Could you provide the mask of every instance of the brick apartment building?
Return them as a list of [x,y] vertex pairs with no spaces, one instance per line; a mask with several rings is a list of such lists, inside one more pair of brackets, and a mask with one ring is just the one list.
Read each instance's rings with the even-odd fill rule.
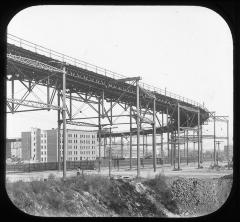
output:
[[[31,132],[22,132],[22,157],[23,161],[36,162],[58,162],[58,151],[57,147],[58,141],[58,134],[57,129],[46,130],[42,130],[37,128],[31,128]],[[98,155],[98,150],[97,131],[88,131],[68,129],[67,132],[67,160],[71,161],[84,160],[94,160]],[[62,131],[60,131],[60,150],[61,158],[63,158],[63,144]]]

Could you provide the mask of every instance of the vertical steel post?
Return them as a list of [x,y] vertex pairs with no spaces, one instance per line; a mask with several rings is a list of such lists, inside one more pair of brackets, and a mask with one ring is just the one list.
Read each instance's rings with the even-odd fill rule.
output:
[[106,156],[106,137],[104,133],[104,159]]
[[132,109],[130,106],[130,169],[132,169]]
[[180,111],[179,102],[178,105],[178,170],[180,170]]
[[105,115],[104,114],[104,99],[105,95],[104,94],[104,89],[102,92],[102,117],[103,119]]
[[229,120],[227,120],[227,155],[228,167],[229,169]]
[[174,137],[173,132],[172,130],[170,137],[171,137],[171,166],[173,166],[173,152],[174,148],[173,141]]
[[200,137],[201,151],[201,163],[203,163],[203,143],[202,130],[202,125],[200,125],[200,133],[201,131]]
[[168,114],[168,107],[167,109],[167,146],[168,158],[168,162],[170,162],[170,158],[169,145],[169,126],[168,119],[169,121],[168,117],[169,119]]
[[121,156],[123,159],[123,136],[121,134]]
[[188,134],[188,129],[186,132],[187,136],[186,134],[187,143],[186,141],[187,145],[186,143],[187,147],[186,146],[187,151],[187,161],[186,159],[187,163],[187,166],[189,161],[188,156],[188,139],[189,141]]
[[[50,95],[49,97],[50,93],[49,81],[49,77],[48,75],[47,82],[47,104],[49,107],[50,101]],[[50,110],[49,108],[48,111]]]
[[99,96],[98,103],[98,128],[99,144],[99,160],[98,158],[99,162],[98,160],[99,164],[99,173],[101,170],[101,99]]
[[153,164],[154,172],[156,172],[156,100],[154,97],[153,102],[153,130],[152,139],[153,143],[152,141],[153,145],[152,143],[153,147],[152,145],[153,151]]
[[213,116],[214,130],[214,166],[216,163],[216,132],[215,119],[215,112]]
[[198,168],[200,168],[200,109],[198,109]]
[[112,152],[111,148],[112,144],[111,132],[111,128],[110,129],[109,145],[109,177],[111,177],[111,164]]
[[63,119],[63,180],[66,180],[66,162],[67,148],[67,144],[66,121],[66,68],[67,67],[63,66],[63,88],[62,92],[63,100],[63,109],[62,113]]
[[[12,82],[11,80],[12,85],[11,83],[12,88],[11,97],[12,95],[12,100],[14,100],[14,79],[12,74],[12,80],[11,78]],[[14,112],[14,103],[12,103],[12,115]]]
[[193,148],[193,154],[194,166],[195,164],[195,145],[196,141],[194,141],[193,144],[194,145]]
[[145,142],[146,146],[146,152],[145,152],[147,156],[148,154],[148,148],[147,137],[147,133],[146,135],[146,144]]
[[[161,154],[162,162],[164,160],[164,156],[163,147],[163,129],[164,119],[164,115],[162,111],[162,126],[161,139]],[[163,165],[163,162],[162,163]]]
[[137,99],[137,108],[136,106],[137,110],[137,177],[140,177],[140,145],[139,147],[140,139],[140,128],[139,113],[139,101],[140,103],[139,99],[140,101],[139,96],[139,82],[137,79],[136,83]]
[[72,92],[70,92],[70,100],[69,101],[70,105],[69,103],[70,108],[70,112],[69,110],[70,114],[70,120],[72,120]]
[[143,133],[143,152],[142,156],[143,168],[144,166],[144,159],[145,153],[144,148],[145,144],[144,143],[145,143],[144,138],[145,134],[144,136],[144,131]]
[[[60,117],[60,110],[59,108],[57,112],[58,114],[58,129],[57,133],[58,137],[57,142],[58,140],[57,148],[58,146],[58,169],[60,172],[61,168],[61,151],[60,149],[61,145],[60,140],[61,142],[60,131],[61,126]],[[58,103],[58,107],[60,107],[60,90],[58,90],[57,99]]]
[[173,152],[173,159],[174,171],[176,168],[176,131],[174,131],[174,145],[173,149],[174,147]]
[[185,136],[185,129],[184,132],[184,136],[183,140],[184,146],[184,162],[186,157],[186,151],[185,153],[186,149],[185,142],[185,138],[186,134]]

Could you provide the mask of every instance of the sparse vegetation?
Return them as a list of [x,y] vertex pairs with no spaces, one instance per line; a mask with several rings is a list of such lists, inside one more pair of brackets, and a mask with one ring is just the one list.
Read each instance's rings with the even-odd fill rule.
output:
[[171,190],[168,186],[166,182],[166,176],[162,174],[157,174],[154,179],[148,180],[144,183],[149,186],[155,191],[156,195],[156,199],[162,203],[168,210],[174,213],[179,213],[178,208],[176,202],[173,198],[173,196],[171,192]]
[[215,202],[222,204],[227,197],[229,192],[232,177],[224,177],[217,183],[220,190],[217,194],[213,193],[211,187],[211,183],[209,183],[209,190],[206,186],[201,194],[202,181],[197,179],[197,185],[194,179],[187,180],[179,178],[173,180],[170,186],[165,175],[159,174],[153,179],[149,179],[143,182],[133,180],[115,179],[109,179],[108,177],[97,175],[89,175],[73,177],[69,178],[65,181],[57,180],[50,176],[47,181],[18,182],[12,183],[6,182],[6,187],[10,198],[17,207],[27,213],[42,216],[146,216],[150,217],[154,216],[165,217],[167,212],[171,212],[174,214],[179,214],[183,212],[179,204],[180,202],[186,211],[191,208],[191,213],[198,211],[199,206],[204,213],[207,209],[203,208],[205,202],[210,200],[212,194]]

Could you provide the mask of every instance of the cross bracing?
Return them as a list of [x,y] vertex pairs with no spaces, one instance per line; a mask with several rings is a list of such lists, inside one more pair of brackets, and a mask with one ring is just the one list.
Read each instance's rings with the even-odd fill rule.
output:
[[[175,157],[171,156],[172,160],[176,157],[176,149],[180,150],[180,145],[185,146],[186,141],[191,142],[198,143],[198,158],[200,155],[200,145],[203,138],[210,138],[201,134],[201,126],[208,121],[210,116],[215,121],[221,120],[226,121],[226,119],[215,116],[200,104],[191,100],[140,82],[141,77],[128,77],[120,75],[110,71],[58,53],[40,46],[35,45],[24,40],[20,40],[15,37],[15,43],[7,43],[7,79],[12,85],[12,98],[7,98],[7,106],[11,113],[20,112],[19,107],[26,106],[37,108],[36,110],[51,109],[58,110],[58,129],[65,120],[67,124],[88,127],[92,127],[98,129],[99,145],[99,157],[102,142],[101,139],[113,136],[130,138],[130,145],[132,135],[137,135],[139,145],[140,134],[143,138],[151,133],[153,140],[153,159],[156,159],[156,144],[160,144],[162,153],[163,144],[167,144],[169,150],[175,150]],[[14,91],[14,82],[19,81],[25,88],[26,92],[20,99],[16,98]],[[129,125],[129,131],[117,133],[118,132],[102,131],[108,127],[116,125]],[[44,99],[38,93],[34,92],[36,84],[45,87],[47,91],[46,102],[40,100]],[[95,116],[83,114],[86,107],[93,112]],[[30,95],[34,95],[36,102],[26,97]],[[163,134],[167,134],[167,142],[163,141]],[[156,135],[160,135],[160,142],[156,140]],[[153,161],[154,171],[156,170],[156,162]],[[57,96],[58,104],[53,104]],[[180,163],[180,155],[178,155],[178,166]],[[197,135],[188,135],[191,132]],[[59,118],[62,113],[62,120]],[[9,39],[14,37],[9,35]],[[28,44],[28,48],[23,46]],[[130,159],[130,169],[132,167]],[[214,139],[218,138],[214,135]]]

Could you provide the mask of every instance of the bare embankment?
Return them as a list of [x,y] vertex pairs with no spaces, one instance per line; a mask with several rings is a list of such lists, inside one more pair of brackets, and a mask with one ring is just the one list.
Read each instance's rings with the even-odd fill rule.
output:
[[46,181],[40,181],[24,182],[20,181],[6,184],[7,191],[10,198],[14,205],[28,214],[42,216],[81,216],[79,217],[111,216],[172,217],[186,216],[190,217],[208,214],[220,208],[227,198],[230,192],[232,183],[232,175],[221,177],[217,179],[204,179],[176,177],[176,176],[169,177],[159,174],[153,179],[141,179],[143,180],[117,178],[113,179],[104,176],[96,175],[88,175],[68,178],[65,182],[52,176]]

